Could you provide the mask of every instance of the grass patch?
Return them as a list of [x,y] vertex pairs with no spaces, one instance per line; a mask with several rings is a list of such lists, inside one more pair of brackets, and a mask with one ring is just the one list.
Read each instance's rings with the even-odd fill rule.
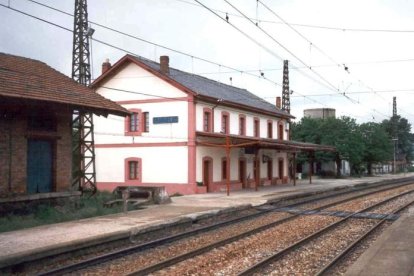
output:
[[37,226],[74,220],[106,215],[122,212],[123,210],[122,204],[111,207],[104,207],[104,203],[115,198],[114,195],[108,192],[97,192],[97,194],[91,197],[85,193],[78,201],[68,202],[53,205],[46,203],[40,204],[33,208],[17,214],[13,213],[0,217],[0,232],[12,231]]

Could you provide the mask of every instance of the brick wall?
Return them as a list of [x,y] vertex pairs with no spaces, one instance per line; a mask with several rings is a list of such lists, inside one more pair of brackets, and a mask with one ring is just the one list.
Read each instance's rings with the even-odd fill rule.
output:
[[[27,159],[28,129],[27,115],[23,112],[14,117],[11,122],[0,116],[0,197],[4,197],[21,194],[26,194],[27,186]],[[57,129],[55,133],[49,133],[59,139],[51,138],[54,142],[54,186],[53,191],[60,192],[72,190],[71,183],[71,110],[63,111],[59,110],[57,115]],[[11,172],[11,188],[9,181]],[[10,149],[10,134],[11,136],[11,152]]]

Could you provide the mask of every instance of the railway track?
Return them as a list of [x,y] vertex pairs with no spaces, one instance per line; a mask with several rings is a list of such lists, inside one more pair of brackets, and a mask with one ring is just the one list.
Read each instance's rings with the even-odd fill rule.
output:
[[[189,235],[198,235],[224,227],[251,220],[267,216],[272,220],[276,219],[276,221],[264,224],[258,227],[254,227],[250,230],[224,239],[216,238],[220,240],[214,243],[210,243],[195,250],[169,257],[164,257],[163,262],[145,266],[145,268],[134,271],[123,271],[135,275],[144,275],[164,268],[185,260],[207,252],[213,249],[250,236],[295,219],[299,218],[303,214],[281,214],[273,213],[280,207],[270,207],[259,214],[251,215],[222,223],[213,225],[199,229],[193,232],[187,232],[176,235],[155,241],[143,244],[94,258],[74,264],[39,273],[41,275],[52,275],[68,273],[93,266],[101,266],[101,264],[117,258],[122,258],[133,253],[146,251],[154,247],[167,247],[165,250],[171,251],[171,243],[180,240],[184,238],[188,239]],[[340,199],[332,200],[332,196],[315,198],[292,204],[288,207],[293,207],[308,204],[313,207],[317,206],[313,203],[317,200],[326,200],[331,202],[312,208],[313,211],[325,209],[340,204],[378,193],[398,188],[408,184],[408,182],[403,184],[385,188],[377,188],[368,192],[356,191],[352,191],[355,195]],[[351,192],[340,192],[337,197],[345,196]],[[236,224],[236,230],[240,230]],[[148,254],[144,254],[149,258]],[[81,275],[84,272],[80,271]],[[87,274],[89,272],[83,271]]]
[[[363,209],[357,211],[335,222],[283,249],[256,263],[237,275],[285,275],[286,271],[282,268],[288,264],[300,263],[304,255],[306,255],[308,266],[301,266],[297,269],[291,269],[287,272],[295,274],[304,274],[311,275],[315,274],[312,268],[320,262],[319,258],[324,254],[329,254],[328,249],[334,250],[337,245],[332,242],[326,241],[330,239],[337,242],[337,236],[343,236],[347,231],[356,230],[353,234],[359,236],[354,242],[343,250],[318,271],[316,269],[316,274],[321,275],[325,273],[334,266],[334,264],[350,250],[356,246],[363,238],[382,224],[386,222],[387,218],[382,219],[377,223],[370,219],[362,221],[355,218],[357,214],[364,213],[404,196],[410,195],[408,202],[391,213],[397,212],[414,203],[413,193],[413,189],[388,198]],[[327,246],[321,245],[322,241],[329,244]],[[338,230],[342,225],[343,229]],[[315,242],[316,238],[320,241]],[[344,226],[347,222],[349,224]],[[363,234],[359,235],[361,231]]]

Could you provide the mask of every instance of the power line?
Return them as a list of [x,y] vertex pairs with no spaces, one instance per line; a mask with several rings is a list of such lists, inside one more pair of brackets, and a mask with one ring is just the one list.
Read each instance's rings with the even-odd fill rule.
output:
[[[263,76],[250,73],[254,71],[247,72],[230,66],[224,65],[214,61],[208,60],[204,58],[200,57],[178,50],[156,43],[150,41],[124,32],[104,25],[93,21],[88,22],[97,26],[114,32],[145,43],[177,53],[195,59],[214,65],[232,70],[235,72],[242,73],[253,76],[259,78],[263,78]],[[25,0],[36,4],[58,12],[73,17],[73,15],[67,12],[61,10],[33,0]],[[117,49],[133,55],[139,56],[128,51],[122,49],[118,47],[114,47]],[[278,82],[270,81],[274,84],[281,86]],[[8,7],[3,5],[1,6]],[[18,10],[12,9],[16,11]],[[103,42],[97,41],[101,43]]]
[[[70,29],[62,26],[35,16],[16,9],[7,6],[2,4],[0,4],[0,6],[7,8],[27,16],[41,21],[45,23],[47,23],[64,30],[71,32],[74,32]],[[100,40],[93,38],[91,39],[106,46],[107,46],[118,50],[138,57],[139,56],[134,53],[119,47]],[[325,104],[311,98],[309,98],[305,95],[301,95],[300,93],[296,92],[294,92],[301,96],[308,99],[313,102],[326,106]],[[260,76],[259,78],[262,78],[271,83],[277,86],[282,86],[276,82],[273,81],[264,76]],[[138,93],[140,92],[128,91],[124,91],[127,92],[134,93]],[[257,77],[259,76],[252,74],[248,74]],[[240,71],[238,72],[244,73],[244,71]],[[230,68],[232,67],[228,67],[226,68]],[[27,0],[30,1],[32,0]],[[154,96],[156,95],[151,95]],[[159,96],[162,97],[164,96]]]
[[[73,32],[72,30],[62,26],[49,21],[33,15],[29,14],[17,9],[12,8],[8,6],[1,4],[0,5],[1,6],[9,9],[27,16],[41,21],[47,23],[64,30],[71,32]],[[92,39],[97,42],[107,46],[124,52],[135,56],[139,56],[132,52],[103,41],[96,39]],[[305,95],[301,96],[304,97],[316,103],[326,106],[326,104],[317,101]],[[268,79],[262,76],[262,77],[258,77],[260,78],[266,79],[268,81],[280,86],[281,85]],[[238,72],[244,73],[244,71],[240,71]],[[296,92],[294,92],[299,95],[301,94]],[[259,76],[254,75],[253,76],[257,77]]]
[[[309,28],[322,29],[334,31],[347,32],[370,32],[377,33],[381,32],[390,33],[414,33],[414,30],[406,29],[405,30],[401,29],[381,29],[359,28],[336,27],[329,26],[317,25],[308,24],[289,23],[289,25],[293,26]],[[276,21],[260,19],[249,17],[250,19],[255,20],[259,23],[284,24],[286,23]],[[244,17],[237,14],[232,13],[216,9],[212,9],[213,11],[224,14],[228,13],[227,14],[233,17],[244,18]],[[185,0],[175,0],[175,1],[202,8],[202,6]]]
[[[307,65],[305,62],[277,40],[257,24],[255,23],[248,17],[236,7],[228,1],[224,0],[224,1],[237,11],[246,19],[251,23],[254,25],[270,38],[270,39],[276,43],[291,55],[295,58],[317,76],[327,84],[330,86],[330,89],[335,91],[339,93],[341,93],[336,87],[335,85],[334,85],[320,74],[314,70],[313,70],[311,66]],[[352,102],[356,102],[354,100],[342,93],[345,98],[346,98]],[[315,79],[307,75],[299,70],[299,72],[300,72],[306,76],[309,77],[315,81],[316,81]],[[198,0],[194,0],[194,1],[199,2]],[[319,83],[322,84],[321,82],[317,81]],[[221,18],[219,15],[218,16]]]

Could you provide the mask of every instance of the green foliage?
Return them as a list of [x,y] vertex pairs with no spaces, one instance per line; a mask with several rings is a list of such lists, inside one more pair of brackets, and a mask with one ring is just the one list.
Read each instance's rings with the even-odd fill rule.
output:
[[[298,141],[335,146],[338,153],[322,152],[316,152],[315,159],[316,162],[335,161],[338,163],[342,158],[350,162],[353,173],[359,175],[367,168],[370,174],[372,164],[392,160],[393,148],[392,139],[396,134],[398,138],[397,153],[405,157],[408,164],[413,158],[413,151],[414,136],[411,132],[411,126],[405,118],[397,116],[385,121],[380,124],[371,122],[358,125],[354,119],[348,117],[317,119],[305,117],[298,123],[292,123],[292,139]],[[298,163],[302,163],[308,160],[306,155],[298,155]]]
[[67,203],[62,206],[57,205],[53,206],[49,204],[42,204],[37,206],[30,214],[20,215],[16,215],[10,214],[0,218],[0,232],[10,231],[42,225],[67,221],[88,218],[122,212],[123,210],[121,205],[117,205],[110,208],[104,207],[104,203],[114,199],[114,195],[108,192],[98,192],[92,197],[86,195],[82,196],[78,202],[74,203]]
[[383,125],[372,122],[360,124],[360,129],[364,139],[365,145],[365,149],[363,153],[363,161],[367,164],[368,174],[372,175],[371,174],[371,168],[373,164],[381,162],[392,159],[393,150],[392,143]]
[[413,145],[414,141],[414,134],[411,133],[411,125],[408,120],[397,115],[398,116],[394,116],[389,120],[383,120],[382,125],[388,134],[390,140],[395,138],[399,140],[396,141],[396,152],[398,156],[397,159],[405,159],[407,163],[408,163],[414,160],[414,149]]

